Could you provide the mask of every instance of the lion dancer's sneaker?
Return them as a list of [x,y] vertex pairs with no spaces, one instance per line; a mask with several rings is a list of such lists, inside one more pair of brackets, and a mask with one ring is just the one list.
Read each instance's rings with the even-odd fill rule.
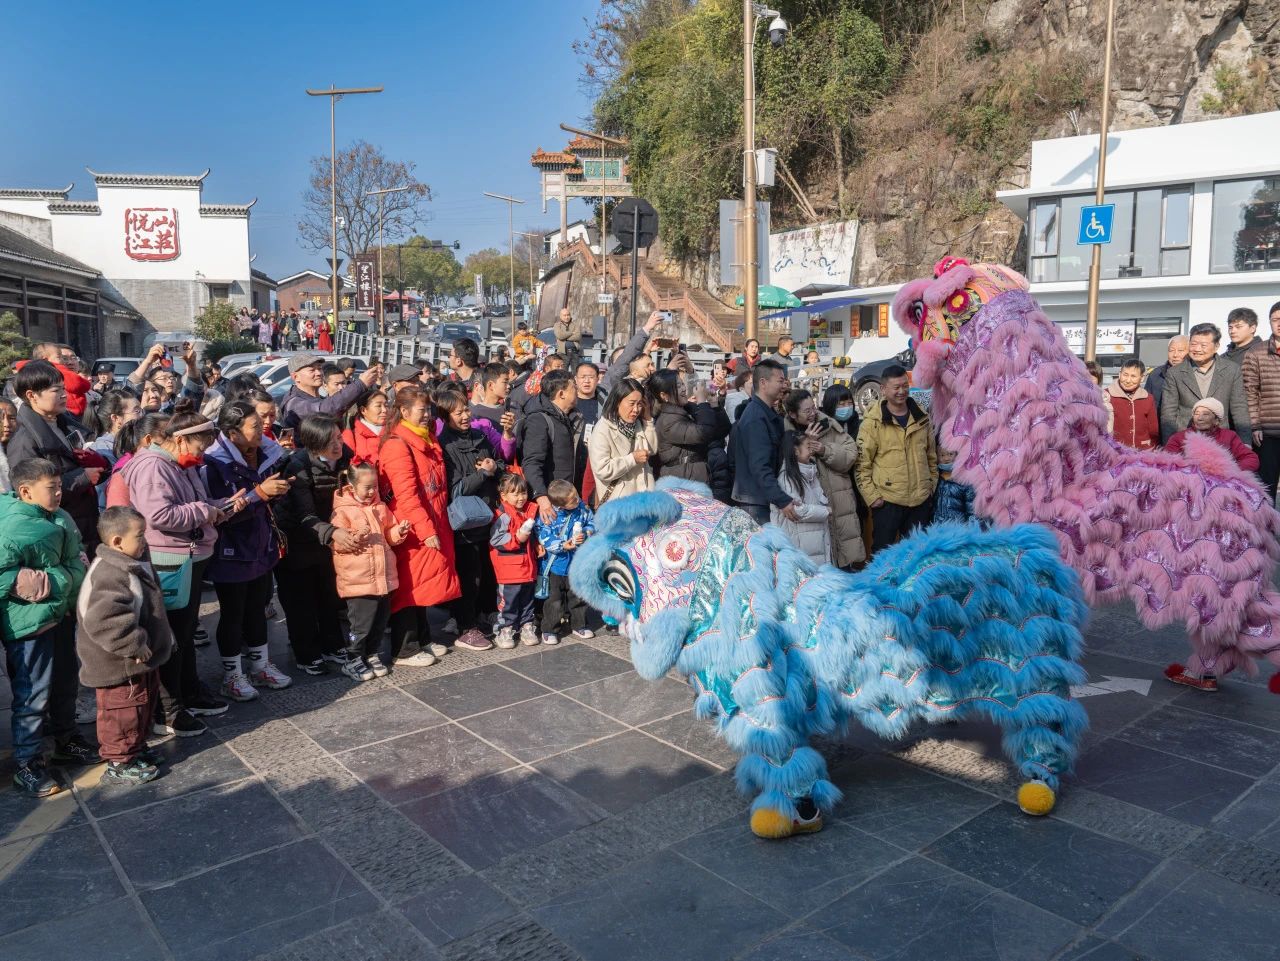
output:
[[1217,692],[1219,687],[1216,675],[1209,673],[1198,675],[1192,673],[1180,663],[1174,663],[1167,666],[1164,672],[1166,678],[1173,683],[1205,692]]
[[823,823],[821,812],[810,798],[806,797],[795,800],[796,813],[792,815],[773,808],[760,808],[753,811],[750,822],[751,830],[756,836],[767,839],[779,839],[801,834],[816,833],[822,829]]

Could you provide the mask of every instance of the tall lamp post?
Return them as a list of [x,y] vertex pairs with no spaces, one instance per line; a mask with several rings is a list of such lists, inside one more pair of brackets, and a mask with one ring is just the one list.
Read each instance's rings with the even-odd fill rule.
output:
[[483,195],[506,202],[508,206],[509,220],[509,307],[511,315],[514,322],[514,243],[513,210],[515,204],[524,204],[523,200],[504,195],[493,193],[485,191]]
[[776,46],[780,46],[789,29],[779,12],[751,0],[743,0],[744,142],[744,209],[745,245],[743,271],[744,331],[746,339],[756,338],[758,334],[758,293],[759,259],[757,228],[756,193],[757,179],[755,145],[755,93],[754,54],[756,30],[759,22],[765,18],[773,18],[769,26],[770,40]]
[[339,322],[340,310],[338,267],[337,217],[336,204],[336,142],[335,109],[336,102],[345,95],[372,94],[383,92],[383,86],[360,88],[336,88],[331,84],[331,88],[318,90],[308,89],[304,92],[311,96],[326,96],[330,98],[331,142],[331,186],[332,270],[331,285],[334,325],[336,329]]
[[[529,248],[530,257],[528,258],[529,274],[529,295],[526,302],[531,301],[534,290],[534,267],[533,248],[531,244]],[[536,238],[540,240],[544,240],[544,235],[539,233],[521,231],[516,234],[531,239]],[[539,261],[539,272],[541,269],[541,264]]]
[[[410,190],[410,185],[367,191],[365,196],[377,196],[378,200],[378,322],[379,336],[385,337],[385,306],[383,294],[384,287],[383,252],[383,231],[384,199],[387,194]],[[401,319],[404,323],[404,307],[402,302],[399,306],[402,314]]]
[[[1095,204],[1101,205],[1105,204],[1105,188],[1107,147],[1110,107],[1110,90],[1115,11],[1115,0],[1109,0],[1107,11],[1106,36],[1104,58],[1102,100]],[[1093,245],[1089,280],[1085,337],[1085,362],[1096,360],[1097,323],[1102,247],[1098,244]]]

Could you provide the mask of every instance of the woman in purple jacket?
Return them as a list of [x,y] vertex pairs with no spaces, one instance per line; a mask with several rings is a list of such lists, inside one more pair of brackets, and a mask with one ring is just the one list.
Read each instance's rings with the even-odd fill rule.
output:
[[[216,637],[223,668],[222,695],[239,702],[257,699],[257,687],[282,690],[293,682],[268,657],[266,608],[273,592],[273,569],[280,559],[283,545],[271,513],[269,501],[287,492],[291,481],[280,475],[286,453],[276,442],[264,436],[262,420],[252,403],[246,400],[226,404],[219,413],[218,425],[221,432],[205,457],[205,481],[214,500],[242,498],[247,505],[221,525],[208,573],[218,597],[220,614]],[[242,654],[248,654],[247,671],[243,663]]]
[[194,636],[198,623],[201,583],[214,549],[216,534],[213,528],[236,509],[230,503],[222,510],[212,502],[199,471],[204,453],[216,436],[217,426],[190,409],[190,401],[183,401],[184,409],[151,429],[152,444],[131,456],[121,471],[131,505],[144,516],[151,563],[160,571],[178,568],[191,561],[189,598],[184,608],[166,611],[175,640],[173,654],[159,669],[160,701],[154,723],[154,733],[193,737],[207,730],[198,717],[221,715],[228,705],[201,690],[196,667]]

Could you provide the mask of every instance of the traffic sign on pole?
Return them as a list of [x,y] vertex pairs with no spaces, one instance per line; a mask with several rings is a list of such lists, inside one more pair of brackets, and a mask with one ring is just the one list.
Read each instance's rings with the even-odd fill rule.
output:
[[1100,244],[1111,243],[1115,204],[1110,204],[1084,206],[1081,210],[1078,245],[1082,246]]

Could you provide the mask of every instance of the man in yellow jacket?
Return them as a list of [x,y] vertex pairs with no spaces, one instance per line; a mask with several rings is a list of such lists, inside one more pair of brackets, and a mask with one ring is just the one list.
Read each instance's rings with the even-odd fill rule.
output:
[[537,341],[533,334],[529,332],[527,324],[522,321],[517,324],[517,330],[512,339],[512,346],[515,360],[521,361],[531,358],[535,353],[537,346]]
[[859,451],[855,474],[860,493],[871,509],[873,529],[872,552],[888,547],[915,528],[927,525],[933,516],[933,496],[938,476],[938,457],[933,427],[928,414],[909,398],[908,375],[903,367],[895,365],[886,368],[882,376],[882,401],[868,411],[859,429],[858,440]]

